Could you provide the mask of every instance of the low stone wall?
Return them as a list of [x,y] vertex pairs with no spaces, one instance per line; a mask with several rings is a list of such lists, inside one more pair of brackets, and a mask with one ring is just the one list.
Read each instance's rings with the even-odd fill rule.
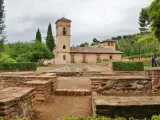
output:
[[99,77],[106,76],[142,76],[146,73],[143,71],[113,71],[112,73],[112,71],[108,73],[109,72],[99,71],[93,71],[89,72],[55,72],[56,76],[63,77],[80,77],[78,76],[83,77],[91,77],[96,76],[94,77],[99,76]]
[[10,87],[5,89],[4,89],[0,91],[0,117],[4,118],[5,120],[16,119],[16,117],[26,118],[30,118],[31,116],[31,114],[30,114],[34,108],[33,105],[34,105],[34,101],[35,89],[33,88],[26,88],[14,87]]
[[90,96],[91,95],[91,91],[88,89],[57,89],[55,92],[56,95],[63,96]]
[[152,86],[152,92],[155,93],[159,93],[160,91],[160,69],[150,69],[152,70],[147,70],[145,71],[145,75],[151,79],[152,80],[152,84],[151,82]]
[[35,100],[38,102],[46,102],[50,97],[52,90],[51,92],[51,88],[52,86],[51,81],[43,81],[37,80],[35,81],[31,81],[25,82],[25,86],[27,87],[31,87],[36,88]]
[[119,117],[124,117],[128,119],[132,117],[132,118],[137,119],[142,119],[147,118],[152,119],[150,118],[154,115],[159,115],[160,111],[160,106],[159,101],[160,97],[158,96],[132,96],[128,97],[116,96],[92,96],[93,115],[95,117],[100,116],[104,116],[113,118],[118,116]]
[[145,74],[145,72],[143,71],[115,71],[113,72],[114,76],[144,76]]
[[57,87],[58,81],[58,77],[54,76],[49,77],[35,76],[18,76],[4,75],[0,75],[0,90],[8,87],[20,87],[24,86],[24,83],[28,81],[39,80],[46,81],[50,80],[52,83],[52,92],[54,92]]
[[128,94],[132,95],[145,94],[150,94],[152,89],[152,83],[151,79],[147,77],[135,76],[124,76],[118,77],[118,76],[116,77],[93,77],[89,79],[91,79],[91,83],[92,91],[96,91],[98,94],[107,95],[123,95]]

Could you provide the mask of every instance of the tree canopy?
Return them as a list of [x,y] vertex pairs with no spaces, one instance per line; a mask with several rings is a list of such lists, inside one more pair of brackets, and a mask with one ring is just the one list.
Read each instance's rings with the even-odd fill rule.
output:
[[5,45],[5,54],[9,55],[10,56],[18,62],[40,62],[44,60],[45,59],[52,59],[53,55],[52,54],[46,45],[42,43],[37,41],[38,42],[16,42],[18,43],[9,44]]
[[160,48],[160,0],[154,0],[149,7],[149,13],[151,21],[151,30],[157,39],[158,39],[159,43],[159,50]]
[[82,44],[77,47],[85,47],[86,44],[89,46],[89,43],[85,42],[85,43],[80,43]]
[[94,38],[92,43],[91,46],[92,46],[96,45],[100,43],[100,41],[95,38]]

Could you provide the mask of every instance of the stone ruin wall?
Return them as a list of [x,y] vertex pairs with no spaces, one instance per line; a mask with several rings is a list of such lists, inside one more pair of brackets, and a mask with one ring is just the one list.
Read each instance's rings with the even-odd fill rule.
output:
[[56,76],[50,77],[33,76],[18,76],[4,75],[0,75],[0,90],[1,90],[8,87],[22,87],[26,85],[24,83],[28,81],[37,80],[51,80],[52,82],[51,84],[52,88],[52,92],[54,92],[56,90],[58,82],[58,78]]
[[[32,117],[33,113],[32,113],[34,110],[35,98],[34,100],[35,93],[35,89],[33,88],[24,88],[14,87],[10,87],[5,89],[4,89],[1,91],[0,92],[1,96],[0,97],[1,98],[0,101],[0,117],[4,118],[4,120],[12,120],[17,118],[15,117],[28,118]],[[13,94],[8,94],[11,92]]]
[[106,77],[102,78],[91,78],[91,81],[92,91],[96,91],[98,94],[107,95],[114,95],[133,94],[131,95],[136,94],[134,95],[143,94],[148,94],[150,93],[152,88],[151,83],[151,79],[147,78],[139,77]]
[[145,75],[139,76],[126,76],[108,77],[94,77],[89,79],[91,79],[91,83],[92,91],[94,91],[98,93],[98,94],[105,95],[159,95],[160,89],[160,70],[146,70],[144,74]]

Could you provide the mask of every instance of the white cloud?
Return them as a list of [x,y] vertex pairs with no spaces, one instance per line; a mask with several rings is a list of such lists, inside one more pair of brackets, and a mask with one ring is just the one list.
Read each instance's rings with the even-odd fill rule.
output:
[[138,19],[141,8],[145,7],[150,4],[152,0],[5,0],[6,18],[6,22],[8,37],[8,42],[23,41],[29,41],[35,38],[36,31],[39,27],[44,38],[46,35],[48,23],[51,21],[54,34],[55,36],[55,21],[59,18],[63,16],[67,17],[67,18],[72,20],[72,44],[78,44],[84,41],[88,41],[91,42],[92,38],[95,37],[99,38],[101,40],[114,36],[118,35],[129,34],[138,32]]

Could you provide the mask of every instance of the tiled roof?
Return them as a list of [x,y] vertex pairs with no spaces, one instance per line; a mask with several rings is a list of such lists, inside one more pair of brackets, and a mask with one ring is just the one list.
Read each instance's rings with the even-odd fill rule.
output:
[[60,21],[66,21],[70,22],[72,21],[66,18],[63,17],[59,19],[56,21],[56,23]]
[[101,48],[96,47],[98,48],[90,47],[71,47],[70,51],[71,49],[71,53],[90,53],[103,54],[122,54],[122,52],[114,50],[110,48],[105,48],[99,47]]

